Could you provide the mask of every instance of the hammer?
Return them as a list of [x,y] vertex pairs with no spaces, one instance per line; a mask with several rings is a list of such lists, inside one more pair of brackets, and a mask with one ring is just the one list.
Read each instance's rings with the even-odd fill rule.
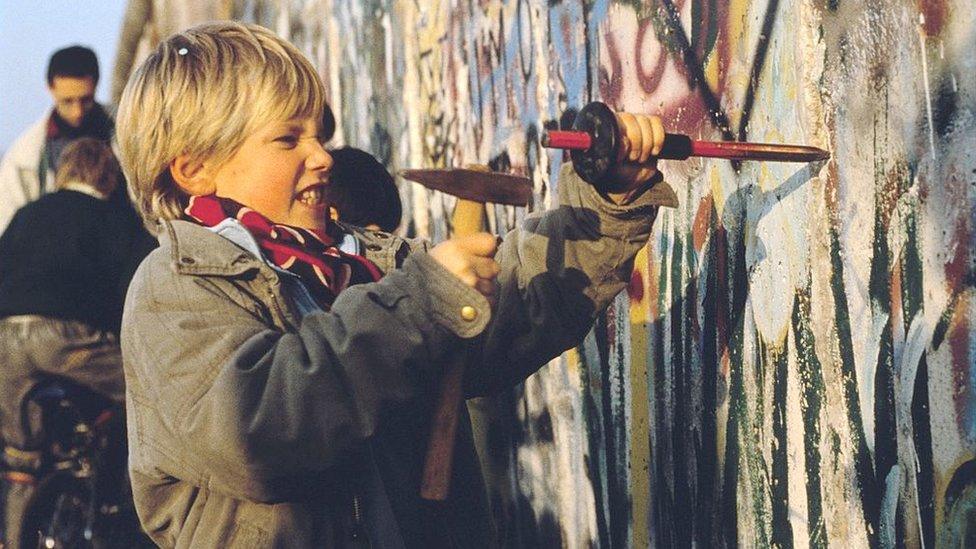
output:
[[[484,224],[486,203],[522,206],[527,205],[532,196],[532,184],[529,178],[490,171],[486,166],[470,166],[464,169],[420,169],[404,170],[399,173],[403,178],[416,182],[430,189],[436,190],[458,197],[457,205],[452,215],[454,236],[467,236],[481,231]],[[453,458],[453,452],[460,409],[463,402],[463,380],[465,356],[462,352],[457,361],[449,363],[442,377],[440,391],[434,412],[421,486],[421,498],[432,501],[446,501],[449,492]]]
[[[618,161],[622,138],[615,112],[604,103],[595,101],[588,104],[581,109],[576,118],[573,131],[548,131],[542,138],[542,146],[549,148],[569,149],[575,171],[584,180],[602,190],[608,186],[612,171]],[[692,156],[742,160],[757,160],[787,162],[809,162],[828,159],[831,155],[827,151],[810,146],[761,143],[696,141],[685,135],[667,133],[662,148],[656,159],[684,160]]]

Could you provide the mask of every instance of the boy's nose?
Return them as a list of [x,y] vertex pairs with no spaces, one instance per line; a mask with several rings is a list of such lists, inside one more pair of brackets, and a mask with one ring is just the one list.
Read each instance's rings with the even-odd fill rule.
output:
[[330,171],[334,161],[332,157],[318,141],[316,141],[311,145],[313,149],[306,162],[308,169],[312,171]]

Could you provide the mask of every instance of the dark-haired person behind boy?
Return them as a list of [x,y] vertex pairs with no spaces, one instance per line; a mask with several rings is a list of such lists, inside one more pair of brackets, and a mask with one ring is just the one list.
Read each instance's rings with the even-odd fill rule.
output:
[[47,86],[53,100],[53,107],[19,136],[0,161],[0,234],[4,230],[18,208],[54,190],[54,175],[61,152],[69,142],[80,137],[90,137],[108,143],[114,130],[112,120],[101,105],[95,101],[94,96],[99,77],[99,67],[96,55],[91,49],[81,46],[72,46],[56,51],[50,58],[47,70]]
[[402,212],[402,206],[398,190],[392,176],[382,164],[372,155],[360,149],[351,147],[345,147],[329,151],[334,163],[328,185],[325,189],[326,201],[331,204],[332,218],[345,224],[393,233],[400,226]]
[[33,490],[32,475],[41,457],[40,411],[25,404],[32,389],[44,381],[56,377],[69,379],[119,403],[124,397],[124,381],[118,335],[125,292],[137,264],[150,251],[141,222],[130,208],[121,208],[110,198],[123,176],[109,146],[94,138],[77,138],[64,149],[55,181],[57,190],[19,209],[0,238],[0,427],[5,445],[3,455],[5,470],[18,472],[15,482],[6,483],[5,532],[8,548],[17,548],[22,513]]

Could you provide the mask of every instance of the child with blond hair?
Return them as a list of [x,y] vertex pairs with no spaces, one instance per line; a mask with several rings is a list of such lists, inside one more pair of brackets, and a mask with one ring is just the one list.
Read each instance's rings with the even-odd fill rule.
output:
[[[145,221],[159,233],[161,246],[142,263],[128,292],[122,332],[133,490],[143,527],[163,547],[485,546],[492,543],[485,493],[465,417],[460,424],[449,499],[445,505],[427,505],[419,496],[420,477],[439,378],[447,363],[467,348],[466,392],[471,397],[512,386],[582,338],[594,320],[629,279],[633,258],[647,240],[655,212],[653,168],[622,174],[615,194],[602,195],[565,168],[559,183],[562,205],[555,211],[532,214],[500,244],[485,232],[432,246],[383,233],[350,229],[360,253],[341,251],[336,244],[347,235],[328,219],[327,189],[333,161],[319,141],[325,92],[314,68],[293,46],[258,26],[221,21],[194,28],[167,38],[131,77],[120,102],[117,127],[122,163]],[[656,117],[624,120],[632,160],[646,160],[660,148],[663,132]]]

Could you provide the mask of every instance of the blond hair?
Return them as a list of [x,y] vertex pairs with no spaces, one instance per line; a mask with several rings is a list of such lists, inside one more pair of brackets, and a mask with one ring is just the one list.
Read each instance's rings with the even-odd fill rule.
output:
[[187,202],[187,196],[170,175],[169,165],[177,156],[186,155],[193,161],[209,161],[218,166],[229,159],[249,135],[267,123],[301,117],[320,117],[326,108],[324,87],[313,66],[295,47],[263,27],[227,21],[204,24],[173,35],[162,42],[131,77],[122,94],[117,115],[116,128],[121,164],[130,185],[130,191],[148,227],[153,230],[160,219],[179,219]]
[[120,175],[119,165],[110,147],[103,142],[91,137],[81,137],[70,142],[64,149],[59,157],[59,163],[55,179],[55,185],[56,189],[62,189],[72,184],[81,184],[90,187],[103,195],[108,196],[116,189]]

